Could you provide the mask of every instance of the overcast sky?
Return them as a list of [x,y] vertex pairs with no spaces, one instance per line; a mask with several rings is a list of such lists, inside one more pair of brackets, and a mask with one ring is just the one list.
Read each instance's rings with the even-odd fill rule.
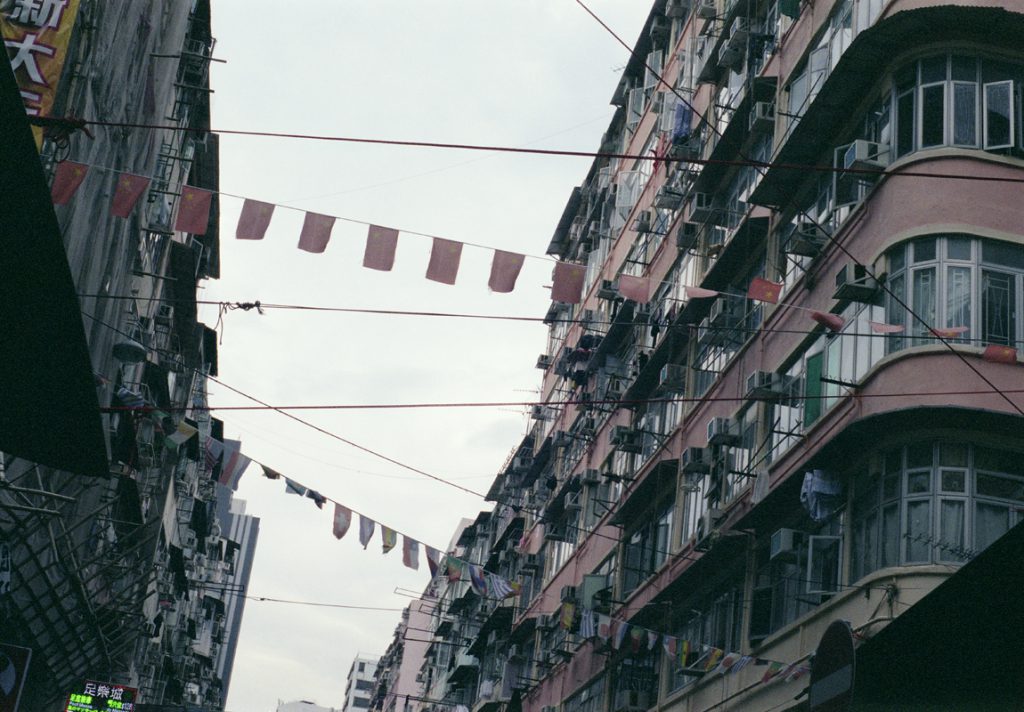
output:
[[[217,56],[228,61],[212,70],[214,128],[414,140],[595,150],[613,112],[608,103],[628,54],[572,0],[305,0],[301,3],[225,0],[213,4]],[[590,160],[228,136],[221,138],[221,191],[541,257],[572,188],[584,178]],[[533,365],[545,348],[546,328],[538,322],[511,322],[270,310],[264,315],[234,310],[223,318],[220,372],[223,382],[275,405],[535,400],[540,375]],[[403,233],[393,273],[361,268],[366,226],[338,221],[326,253],[316,256],[296,250],[303,213],[278,209],[264,242],[233,240],[241,200],[222,200],[222,279],[208,282],[199,298],[301,305],[541,316],[549,305],[550,262],[528,258],[513,295],[487,291],[491,251],[466,247],[455,287],[424,280],[431,240]],[[490,507],[479,498],[412,474],[271,412],[222,412],[226,437],[242,439],[245,453],[330,497],[437,548],[446,546],[459,519]],[[331,512],[283,492],[283,483],[266,480],[253,465],[236,494],[262,522],[250,594],[277,598],[400,608],[410,601],[395,588],[422,590],[428,574],[403,568],[400,548],[383,557],[378,534],[365,552],[353,532],[340,543],[331,536]],[[388,644],[399,613],[355,611],[248,601],[227,708],[233,712],[272,712],[280,700],[304,699],[341,707],[347,669],[356,653],[381,654]],[[531,422],[514,408],[420,410],[306,411],[299,415],[331,432],[474,490],[484,491]],[[590,0],[591,8],[632,44],[651,6],[648,0]],[[210,384],[213,405],[252,405],[219,385]]]

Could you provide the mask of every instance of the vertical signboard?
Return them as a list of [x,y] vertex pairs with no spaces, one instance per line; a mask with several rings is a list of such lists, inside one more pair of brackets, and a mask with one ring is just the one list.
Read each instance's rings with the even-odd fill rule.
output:
[[[50,116],[79,6],[79,0],[0,0],[0,30],[8,57],[15,74],[26,112],[33,116]],[[41,142],[41,130],[34,129],[38,146]]]
[[31,658],[31,649],[0,643],[0,712],[18,712],[19,701]]
[[66,712],[104,712],[116,710],[120,712],[133,712],[137,695],[137,689],[117,684],[85,680],[80,687],[70,694],[65,708]]

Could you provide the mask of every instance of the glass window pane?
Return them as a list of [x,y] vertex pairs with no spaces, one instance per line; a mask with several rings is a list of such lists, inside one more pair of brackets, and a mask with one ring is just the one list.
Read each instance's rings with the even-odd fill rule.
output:
[[915,129],[914,119],[915,91],[909,91],[897,98],[897,137],[896,156],[902,156],[913,150]]
[[930,560],[931,538],[931,500],[926,500],[907,501],[907,525],[906,562],[926,562]]
[[880,567],[892,566],[899,564],[898,557],[900,537],[899,514],[899,503],[894,503],[883,507],[882,512],[881,547],[880,551],[881,555]]
[[922,87],[921,114],[922,119],[921,134],[921,147],[927,147],[945,144],[945,83]]
[[886,476],[883,480],[883,488],[882,495],[883,501],[889,501],[899,496],[899,491],[900,477],[898,473],[894,473]]
[[963,83],[959,82],[954,84],[953,95],[953,144],[958,145],[977,146],[977,85],[972,83]]
[[938,546],[939,559],[944,560],[958,561],[963,559],[965,502],[961,500],[940,500],[940,540]]
[[[906,279],[905,274],[900,274],[889,279],[889,290],[892,294],[888,299],[885,321],[889,324],[906,326],[907,315],[906,310],[900,303],[906,301]],[[896,352],[904,347],[904,339],[898,332],[886,339],[888,353]]]
[[865,519],[864,526],[863,555],[862,571],[864,575],[872,572],[878,568],[877,561],[878,519],[877,512],[873,512]]
[[921,238],[913,241],[913,262],[915,263],[936,260],[936,238]]
[[888,251],[889,265],[890,272],[894,273],[903,269],[906,265],[906,260],[905,256],[906,250],[905,245],[902,244]]
[[972,240],[967,237],[946,237],[946,245],[947,257],[950,259],[963,260],[971,260],[971,248]]
[[975,465],[976,469],[1024,476],[1024,457],[1019,453],[977,446],[975,450]]
[[821,413],[822,407],[821,397],[822,391],[821,379],[822,373],[823,354],[819,353],[807,358],[806,367],[804,418],[804,426],[809,425],[817,420]]
[[927,58],[921,61],[921,84],[927,84],[934,82],[945,81],[947,78],[947,55]]
[[975,507],[974,528],[974,551],[979,552],[990,545],[1007,531],[1009,526],[1009,507],[981,502],[977,502]]
[[[948,267],[947,272],[946,297],[946,327],[952,327],[965,326],[970,328],[971,320],[971,267]],[[962,338],[969,338],[971,332],[967,331]]]
[[1019,501],[1024,502],[1024,481],[978,473],[976,477],[976,493],[980,496],[987,496],[1002,499]]
[[941,475],[941,490],[944,492],[959,492],[961,493],[966,491],[966,473],[962,471],[952,470],[942,470]]
[[885,471],[890,474],[900,472],[902,469],[903,458],[902,460],[902,448],[899,448],[889,451],[885,455]]
[[940,446],[940,464],[947,466],[960,467],[967,467],[968,463],[968,449],[967,445],[960,443],[942,443]]
[[986,84],[984,88],[985,148],[993,148],[1008,147],[1013,145],[1012,105],[1013,93],[1012,89],[1013,83],[1008,81],[991,84]]
[[[919,336],[931,333],[926,325],[934,325],[936,321],[936,289],[935,278],[936,270],[932,268],[920,269],[913,271],[912,301],[911,306],[918,318],[914,318],[911,327],[912,333]],[[931,343],[932,339],[916,340],[916,344]]]
[[1024,246],[995,240],[982,240],[982,261],[994,265],[1024,269]]
[[981,316],[982,340],[987,343],[1010,345],[1015,342],[1016,322],[1015,306],[1016,300],[1016,275],[984,270],[982,274],[982,312]]
[[951,71],[953,80],[977,81],[977,60],[973,57],[953,56],[951,62]]
[[907,494],[922,494],[930,492],[931,488],[931,471],[926,471],[922,472],[912,472],[907,474]]

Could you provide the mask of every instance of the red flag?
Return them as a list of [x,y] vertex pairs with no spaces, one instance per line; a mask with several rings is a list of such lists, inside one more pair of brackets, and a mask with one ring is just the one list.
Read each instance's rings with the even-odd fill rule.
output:
[[755,277],[751,282],[748,290],[747,297],[753,300],[771,303],[778,303],[779,298],[783,284],[772,282],[760,277]]
[[650,279],[646,277],[639,277],[628,275],[620,275],[618,279],[618,291],[624,297],[640,304],[645,304],[649,302]]
[[246,199],[243,205],[236,231],[236,239],[255,240],[263,240],[268,229],[275,205],[268,203]]
[[323,253],[329,241],[335,221],[334,217],[307,211],[299,239],[298,248],[311,253]]
[[179,208],[174,230],[197,235],[204,235],[207,231],[209,221],[211,204],[213,193],[209,191],[185,185],[183,189],[179,204]]
[[459,242],[438,238],[434,238],[429,262],[426,274],[426,279],[450,285],[455,284],[460,262],[463,244]]
[[127,218],[148,186],[151,180],[147,177],[131,174],[118,174],[117,183],[111,206],[111,215],[118,217]]
[[996,363],[1010,364],[1012,365],[1017,363],[1017,352],[1015,348],[1011,346],[989,344],[985,349],[982,355],[983,360]]
[[403,534],[403,564],[408,568],[418,570],[419,560],[419,543],[407,536]]
[[335,510],[333,522],[333,534],[337,539],[341,539],[347,532],[351,524],[352,518],[352,511],[340,504],[335,503]]
[[383,271],[389,271],[393,268],[399,232],[393,229],[374,225],[369,225],[363,261],[363,267]]
[[84,179],[88,169],[88,165],[67,161],[63,161],[57,165],[51,189],[53,203],[57,205],[67,204]]
[[947,339],[951,339],[956,338],[969,331],[969,326],[954,326],[956,327],[940,328],[931,328],[930,332],[936,336]]
[[488,285],[491,290],[498,293],[512,293],[524,262],[525,256],[521,254],[495,250]]
[[816,311],[811,311],[810,316],[812,320],[832,330],[837,332],[841,330],[845,323],[844,319],[840,316],[836,314]]
[[686,295],[689,299],[709,298],[718,296],[720,293],[715,290],[706,289],[699,287],[692,287],[688,286],[683,289]]
[[579,303],[581,298],[586,269],[585,265],[576,264],[565,262],[558,262],[555,266],[553,276],[553,283],[551,295],[552,301],[574,304]]

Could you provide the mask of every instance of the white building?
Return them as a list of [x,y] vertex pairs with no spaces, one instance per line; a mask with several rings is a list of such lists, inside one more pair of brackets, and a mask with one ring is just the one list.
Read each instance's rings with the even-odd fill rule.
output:
[[357,712],[369,709],[375,685],[375,675],[380,657],[373,657],[357,656],[354,660],[348,673],[343,712]]

